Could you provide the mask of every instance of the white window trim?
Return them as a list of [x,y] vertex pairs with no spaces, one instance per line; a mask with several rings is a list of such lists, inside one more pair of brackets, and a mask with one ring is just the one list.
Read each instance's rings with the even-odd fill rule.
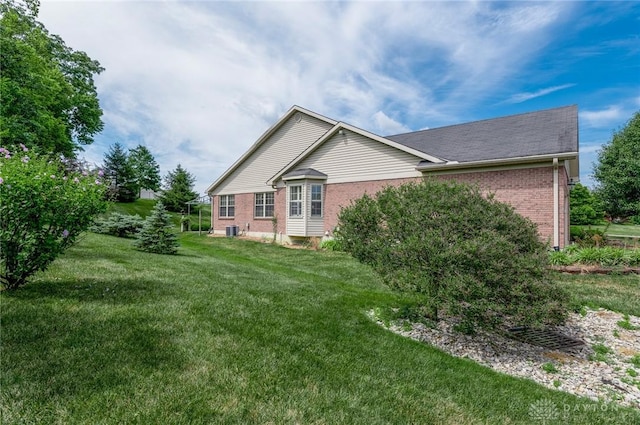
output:
[[[310,184],[310,218],[323,218],[324,194],[323,195],[324,189],[324,184]],[[314,191],[314,187],[320,187],[320,200],[313,200]],[[313,214],[313,207],[314,203],[320,202],[320,214]]]
[[[303,205],[303,185],[291,185],[289,187],[288,206],[287,204],[288,212],[288,216],[292,218],[301,218],[304,216]],[[298,204],[298,214],[292,214],[292,205],[294,202]],[[293,191],[294,193],[294,188],[298,188],[297,199],[292,199]]]
[[[274,192],[262,192],[254,194],[254,218],[273,218],[275,211],[275,196]],[[257,206],[262,208],[262,215],[256,214],[256,210]],[[272,211],[271,215],[267,215],[267,208],[268,206],[272,207]],[[258,205],[258,197],[262,194],[262,202]],[[271,203],[267,203],[267,195],[271,195]]]
[[[218,213],[220,218],[234,218],[235,214],[235,195],[219,195],[219,202]],[[229,216],[229,208],[233,208],[233,214]],[[224,209],[224,214],[222,213]]]

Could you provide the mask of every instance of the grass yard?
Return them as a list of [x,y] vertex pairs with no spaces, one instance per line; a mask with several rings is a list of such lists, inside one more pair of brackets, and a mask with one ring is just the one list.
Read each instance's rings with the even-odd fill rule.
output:
[[600,225],[578,226],[571,226],[572,228],[577,227],[599,229],[605,232],[605,233],[609,239],[614,239],[619,240],[630,246],[636,246],[640,245],[640,225],[624,224],[609,224],[607,225]]
[[[640,424],[640,411],[597,403],[492,371],[467,360],[454,358],[426,345],[393,334],[370,321],[364,313],[373,307],[399,305],[401,299],[384,287],[369,270],[343,254],[289,249],[255,242],[181,234],[180,256],[162,256],[134,251],[129,240],[89,234],[28,286],[12,293],[0,292],[0,408],[2,424],[522,424]],[[606,303],[638,315],[639,308],[637,281],[614,278],[602,294],[598,288],[602,282],[588,282],[578,297],[601,305]],[[571,288],[583,287],[578,277],[557,276]]]
[[635,274],[625,275],[600,275],[596,274],[588,275],[571,275],[557,273],[557,282],[570,292],[572,307],[577,308],[583,305],[592,308],[604,308],[626,314],[640,316],[640,276]]
[[[150,213],[157,201],[148,199],[137,199],[136,201],[129,203],[111,203],[106,214],[114,212],[131,215],[139,215],[143,218],[146,218]],[[208,203],[200,206],[202,210],[201,220],[202,218],[201,226],[204,228],[209,228],[211,224],[211,207]],[[191,206],[191,212],[189,217],[196,230],[199,220],[199,215],[196,207]],[[181,214],[171,212],[172,220],[178,229],[180,226]],[[185,205],[185,211],[187,211],[187,207]]]

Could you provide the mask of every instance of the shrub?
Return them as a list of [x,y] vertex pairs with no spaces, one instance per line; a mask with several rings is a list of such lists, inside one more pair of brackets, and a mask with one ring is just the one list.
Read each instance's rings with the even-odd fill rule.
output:
[[344,249],[360,261],[371,266],[392,289],[418,294],[431,314],[431,318],[436,319],[440,311],[462,316],[461,328],[472,331],[478,326],[493,328],[509,319],[523,325],[558,324],[566,317],[567,294],[553,283],[547,271],[548,261],[547,246],[540,241],[536,226],[529,220],[515,213],[512,207],[497,201],[491,196],[485,198],[478,188],[452,182],[427,181],[386,188],[372,197],[366,195],[342,210],[339,217],[340,229],[339,239]]
[[628,265],[633,267],[638,266],[640,266],[640,249],[634,249],[632,250],[627,250],[626,253],[626,261]]
[[572,241],[576,243],[580,247],[597,247],[606,245],[607,242],[607,238],[604,230],[599,229],[595,228],[586,228],[578,226],[570,226],[570,236]]
[[574,261],[568,252],[564,251],[551,251],[549,254],[549,261],[551,265],[558,266],[566,266],[572,264]]
[[343,251],[342,245],[340,240],[335,238],[331,239],[327,239],[323,240],[320,247],[325,250],[330,251]]
[[0,147],[0,283],[7,289],[15,289],[27,283],[28,278],[38,271],[43,271],[61,253],[74,243],[82,231],[87,229],[96,215],[104,212],[107,204],[103,201],[105,188],[99,176],[82,169],[81,165],[65,159],[53,159],[28,152],[25,147],[11,151]]
[[190,226],[190,230],[193,231],[199,231],[197,230],[205,231],[209,231],[211,226],[207,224],[202,224],[200,228],[198,223],[191,223]]
[[88,229],[94,233],[105,234],[120,237],[133,237],[142,229],[144,221],[139,215],[132,215],[117,213],[113,213],[106,217],[98,220]]
[[164,207],[163,202],[157,202],[152,211],[145,221],[142,229],[138,234],[136,241],[134,242],[134,246],[141,250],[148,252],[162,254],[176,254],[179,244],[172,224],[171,217]]

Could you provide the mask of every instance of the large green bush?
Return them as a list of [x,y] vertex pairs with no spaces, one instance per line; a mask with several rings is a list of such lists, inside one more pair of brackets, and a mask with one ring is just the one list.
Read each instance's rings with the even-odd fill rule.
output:
[[0,283],[7,289],[15,289],[25,284],[28,278],[38,271],[44,270],[57,256],[74,243],[82,231],[87,229],[96,215],[104,212],[107,203],[103,202],[105,187],[100,176],[89,172],[70,160],[53,159],[30,152],[23,145],[16,149],[0,148]]
[[339,218],[339,235],[343,249],[362,262],[370,265],[390,287],[400,291],[418,294],[433,319],[442,313],[459,316],[464,329],[471,331],[478,326],[493,328],[505,322],[535,326],[560,323],[565,319],[567,295],[553,283],[548,274],[547,246],[541,242],[535,224],[519,215],[509,206],[495,200],[492,196],[484,197],[478,188],[462,184],[429,180],[424,182],[386,188],[373,197],[365,195],[341,211]]

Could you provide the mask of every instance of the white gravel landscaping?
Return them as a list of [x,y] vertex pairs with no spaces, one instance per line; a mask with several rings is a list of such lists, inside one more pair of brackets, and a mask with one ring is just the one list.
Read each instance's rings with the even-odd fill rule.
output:
[[[586,345],[561,351],[540,347],[495,334],[481,331],[472,336],[453,331],[453,322],[442,319],[434,329],[421,323],[396,322],[389,325],[388,329],[398,334],[430,344],[454,356],[465,357],[509,375],[528,378],[548,387],[597,400],[612,402],[640,409],[640,317],[629,316],[628,320],[621,314],[603,309],[594,310],[586,309],[579,314],[573,312],[564,326],[557,328],[556,332],[581,340]],[[386,326],[370,310],[369,315],[381,325]]]

